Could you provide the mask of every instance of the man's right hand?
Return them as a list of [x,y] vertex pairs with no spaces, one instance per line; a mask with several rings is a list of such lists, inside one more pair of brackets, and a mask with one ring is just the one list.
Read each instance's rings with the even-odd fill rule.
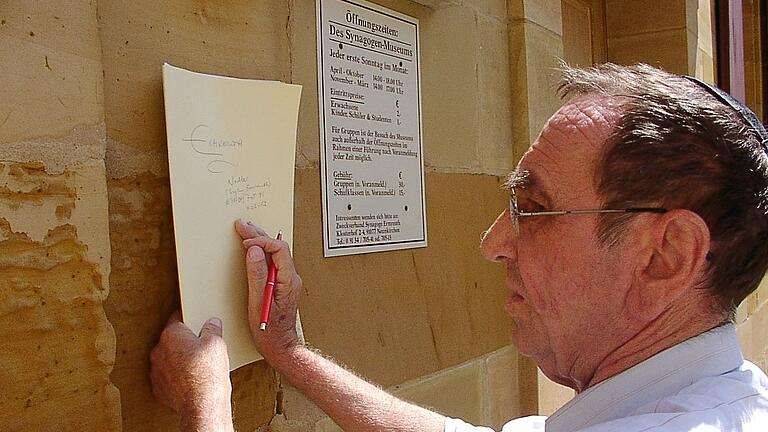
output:
[[[234,227],[243,240],[243,246],[246,250],[246,262],[249,290],[248,315],[252,337],[260,353],[268,360],[276,359],[287,354],[293,349],[301,345],[296,330],[298,299],[302,283],[301,279],[297,273],[287,243],[270,237],[264,230],[249,222],[239,220]],[[273,261],[277,269],[277,277],[270,319],[266,332],[259,329],[259,323],[262,299],[268,273],[268,265]]]
[[[249,287],[249,322],[252,335],[258,349],[272,367],[326,413],[344,430],[371,432],[384,430],[395,432],[442,432],[446,417],[400,400],[364,380],[316,352],[301,345],[296,332],[297,303],[302,283],[295,269],[287,243],[270,238],[262,229],[240,220],[236,224],[236,230],[244,240],[243,245],[247,250],[246,259]],[[266,332],[259,329],[260,312],[263,292],[268,273],[268,264],[273,261],[277,268],[277,279],[271,316]]]

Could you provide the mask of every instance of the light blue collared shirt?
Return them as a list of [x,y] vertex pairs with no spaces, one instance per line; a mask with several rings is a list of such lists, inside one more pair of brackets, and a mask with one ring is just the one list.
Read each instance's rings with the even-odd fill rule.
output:
[[[734,324],[726,324],[665,350],[617,375],[599,383],[579,394],[549,417],[533,416],[512,420],[503,427],[503,432],[577,432],[713,432],[717,431],[768,432],[768,377],[757,366],[743,359]],[[473,426],[456,419],[447,419],[444,432],[483,432],[491,429]]]

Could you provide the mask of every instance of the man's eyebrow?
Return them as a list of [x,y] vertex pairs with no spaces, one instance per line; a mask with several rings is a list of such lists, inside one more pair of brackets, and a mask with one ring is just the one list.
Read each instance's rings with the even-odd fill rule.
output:
[[536,182],[536,178],[527,170],[523,170],[515,169],[507,178],[502,186],[506,190],[510,191],[513,189],[522,188],[520,189],[535,186]]
[[541,188],[542,183],[536,174],[528,170],[523,170],[515,169],[507,178],[503,185],[504,189],[511,192],[512,189],[525,189],[527,192],[540,197],[545,202],[542,204],[551,204],[552,200],[549,194]]

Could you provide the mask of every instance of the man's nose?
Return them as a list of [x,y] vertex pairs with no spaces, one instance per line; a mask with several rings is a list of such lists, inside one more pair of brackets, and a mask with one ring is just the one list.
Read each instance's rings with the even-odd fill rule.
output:
[[509,210],[505,210],[498,216],[494,222],[486,232],[481,243],[481,248],[483,256],[487,259],[496,262],[516,257],[516,237],[508,211]]

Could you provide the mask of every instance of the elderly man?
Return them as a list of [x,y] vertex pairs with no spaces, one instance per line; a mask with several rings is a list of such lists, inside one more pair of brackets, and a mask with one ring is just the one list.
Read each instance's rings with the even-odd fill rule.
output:
[[[606,431],[765,431],[768,426],[768,380],[763,372],[742,357],[732,322],[737,305],[755,289],[768,268],[768,137],[752,113],[731,98],[698,80],[672,75],[644,65],[629,67],[605,65],[589,69],[565,69],[561,91],[571,99],[552,116],[509,180],[510,203],[489,229],[482,242],[483,256],[506,266],[509,296],[505,307],[513,319],[512,341],[524,355],[532,357],[547,377],[577,390],[577,396],[548,419],[536,416],[509,421],[503,431]],[[255,225],[239,223],[235,227],[244,240],[249,279],[251,328],[256,330],[260,297],[266,274],[266,256],[279,267],[274,319],[268,332],[252,331],[254,341],[268,362],[347,431],[488,431],[398,400],[299,343],[294,327],[300,282],[286,244],[269,237]],[[188,430],[231,430],[226,352],[216,320],[208,321],[199,338],[173,317],[152,356],[152,377],[156,396],[179,412]]]

